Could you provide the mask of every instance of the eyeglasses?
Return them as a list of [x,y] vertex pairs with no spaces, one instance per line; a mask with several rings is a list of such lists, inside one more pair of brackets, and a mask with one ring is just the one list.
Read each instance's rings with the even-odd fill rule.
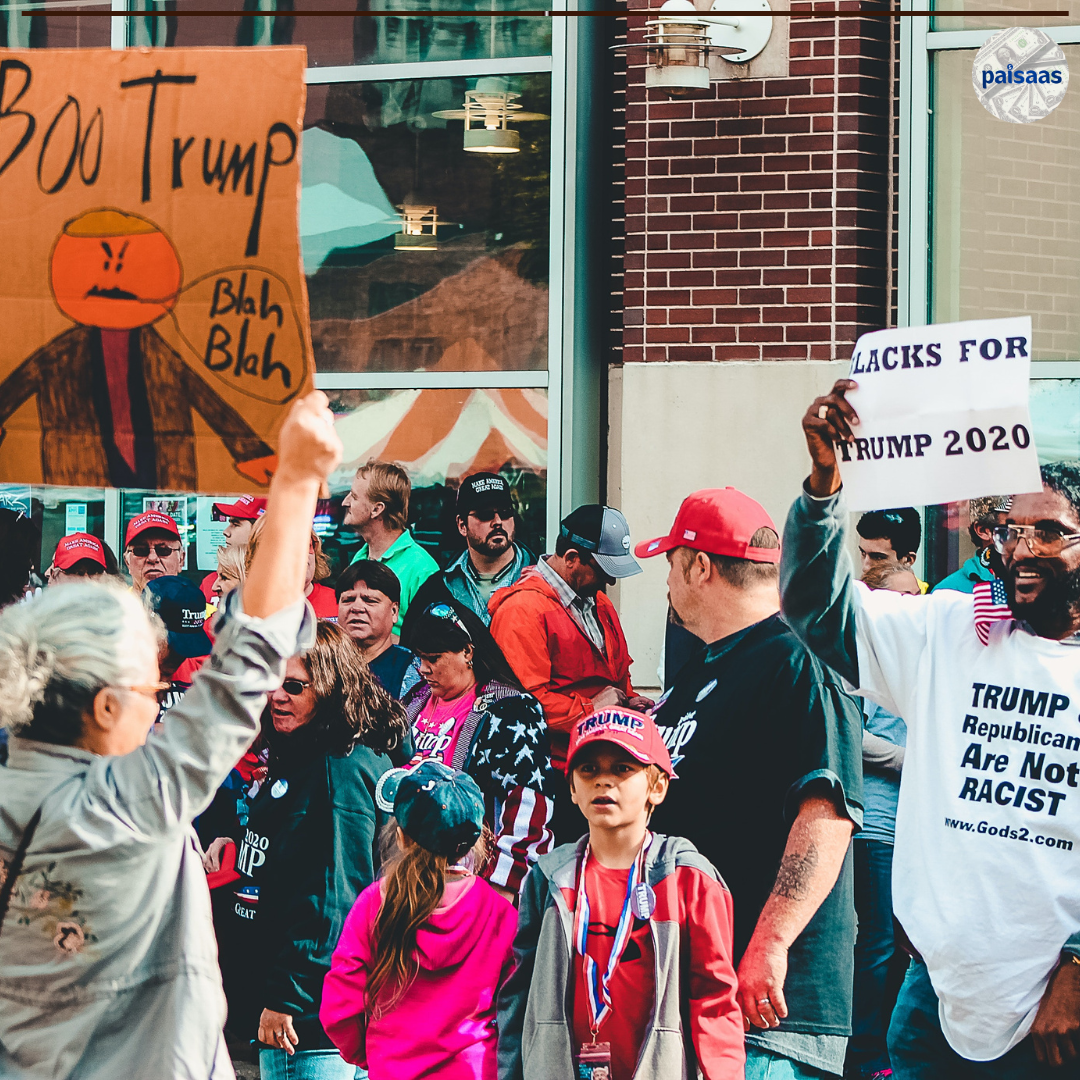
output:
[[1036,526],[1024,525],[1005,525],[994,527],[991,532],[994,547],[1001,555],[1011,551],[1022,536],[1033,556],[1040,557],[1052,557],[1057,555],[1066,547],[1080,540],[1080,534],[1067,534],[1055,529],[1047,529]]
[[303,690],[310,686],[312,682],[303,680],[291,678],[286,678],[282,684],[282,689],[291,696],[297,696],[303,692]]
[[472,641],[471,635],[463,622],[451,606],[445,603],[438,603],[430,605],[424,613],[438,618],[445,619],[451,622],[462,631],[468,641]]
[[150,684],[122,686],[118,688],[139,694],[156,700],[158,694],[170,689],[172,684],[166,681],[162,681]]
[[136,557],[142,559],[149,558],[151,546],[159,559],[164,559],[180,551],[180,547],[171,545],[164,543],[160,543],[151,545],[147,543],[137,543],[130,546],[128,550]]

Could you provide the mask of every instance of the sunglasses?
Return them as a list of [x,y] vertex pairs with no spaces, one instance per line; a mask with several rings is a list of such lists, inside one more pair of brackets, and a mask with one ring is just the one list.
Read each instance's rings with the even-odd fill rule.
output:
[[1023,537],[1032,555],[1039,557],[1052,557],[1057,555],[1066,547],[1080,540],[1080,534],[1067,534],[1055,529],[1045,529],[1037,526],[1015,525],[995,526],[990,532],[995,548],[999,553],[1004,554],[1014,549],[1020,538]]
[[180,551],[180,547],[162,543],[151,545],[147,543],[137,543],[131,545],[128,550],[137,558],[148,558],[152,547],[158,558],[164,559]]
[[514,514],[510,508],[502,507],[504,508],[485,508],[477,510],[469,510],[469,516],[474,517],[479,521],[485,523],[489,522],[497,516],[504,521],[513,520]]
[[286,678],[282,684],[282,688],[289,696],[297,696],[303,692],[303,690],[310,686],[312,682],[303,680],[291,678]]
[[466,637],[470,643],[472,640],[471,635],[463,622],[451,606],[445,603],[438,603],[430,605],[424,613],[438,618],[445,619],[453,623]]

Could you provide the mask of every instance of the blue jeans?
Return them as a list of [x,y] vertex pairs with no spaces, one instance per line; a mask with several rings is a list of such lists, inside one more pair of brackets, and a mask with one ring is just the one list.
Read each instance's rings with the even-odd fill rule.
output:
[[290,1056],[282,1049],[260,1048],[259,1063],[261,1080],[352,1080],[366,1077],[366,1071],[344,1061],[336,1049],[321,1049],[298,1051]]
[[886,1043],[889,969],[895,947],[892,914],[891,883],[893,847],[885,842],[856,839],[853,843],[855,905],[858,916],[858,935],[855,946],[852,1033],[847,1056],[847,1066],[852,1075],[867,1077],[891,1067]]
[[1003,1056],[993,1061],[975,1062],[963,1058],[949,1046],[940,1028],[938,1002],[924,964],[913,960],[910,964],[894,1010],[888,1033],[888,1048],[895,1080],[1076,1080],[1080,1075],[1080,1064],[1075,1062],[1059,1068],[1040,1065],[1035,1058],[1032,1040],[1029,1036]]
[[759,1047],[748,1045],[746,1051],[745,1080],[821,1080],[829,1075],[821,1071],[779,1055],[773,1054]]

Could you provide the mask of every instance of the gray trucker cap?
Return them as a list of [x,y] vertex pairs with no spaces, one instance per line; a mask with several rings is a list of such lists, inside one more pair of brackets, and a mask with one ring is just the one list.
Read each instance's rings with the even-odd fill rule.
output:
[[599,504],[587,504],[577,508],[561,522],[560,536],[567,539],[578,549],[589,552],[603,571],[611,577],[619,579],[642,573],[642,568],[630,553],[630,532],[626,519],[618,510]]

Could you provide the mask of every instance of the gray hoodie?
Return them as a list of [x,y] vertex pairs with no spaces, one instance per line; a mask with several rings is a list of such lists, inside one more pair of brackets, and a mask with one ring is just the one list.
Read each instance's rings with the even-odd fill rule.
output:
[[[735,972],[731,961],[732,931],[730,894],[716,870],[687,839],[656,834],[645,859],[644,877],[661,898],[650,922],[654,954],[655,998],[652,1016],[643,1037],[633,1080],[701,1080],[704,1074],[694,1055],[694,1034],[701,1038],[714,1080],[743,1080],[744,1064],[742,1016],[735,1002]],[[564,845],[541,857],[525,879],[520,897],[518,930],[514,942],[515,969],[500,991],[498,1002],[498,1080],[546,1080],[575,1076],[572,991],[574,978],[573,916],[562,890],[574,890],[587,836],[574,845]],[[699,901],[665,905],[663,893],[685,895],[686,883],[694,873],[715,881],[713,901],[723,912],[704,933],[708,913]],[[709,950],[714,974],[708,986],[693,986],[693,969],[703,970],[701,951]],[[704,1011],[711,1016],[707,1040],[696,1017]],[[675,907],[684,909],[681,918],[671,918]],[[700,899],[703,890],[692,890]]]

